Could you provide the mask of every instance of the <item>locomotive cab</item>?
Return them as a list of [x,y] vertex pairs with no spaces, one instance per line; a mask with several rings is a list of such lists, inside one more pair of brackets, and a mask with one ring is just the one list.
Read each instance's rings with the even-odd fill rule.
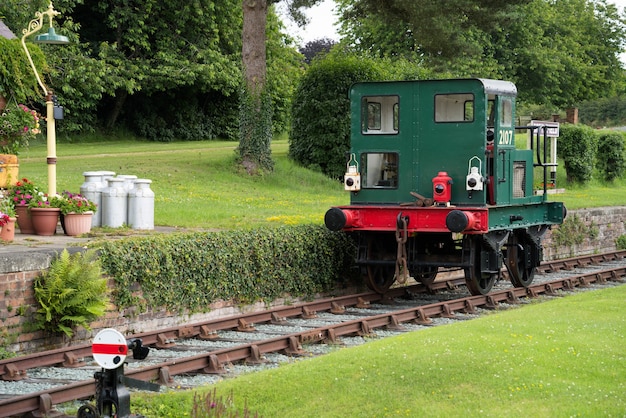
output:
[[505,263],[519,285],[528,285],[541,258],[540,238],[550,225],[563,222],[564,209],[561,203],[547,201],[546,195],[535,195],[533,188],[533,170],[535,163],[532,150],[515,148],[515,85],[507,81],[479,79],[442,80],[356,83],[351,89],[351,146],[344,187],[351,194],[350,205],[330,209],[324,218],[328,228],[353,233],[359,241],[357,260],[370,287],[383,292],[393,283],[411,277],[426,284],[433,281],[439,268],[459,268],[464,269],[470,292],[487,293]]

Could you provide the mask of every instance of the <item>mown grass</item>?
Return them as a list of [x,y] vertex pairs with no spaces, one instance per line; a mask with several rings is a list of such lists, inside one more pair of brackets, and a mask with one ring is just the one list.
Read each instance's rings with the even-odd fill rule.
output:
[[[474,320],[412,332],[350,348],[341,348],[326,356],[294,361],[274,369],[250,374],[223,381],[200,392],[217,389],[218,395],[225,397],[232,393],[234,398],[233,410],[243,410],[245,402],[249,410],[265,417],[386,417],[396,416],[417,417],[481,416],[490,417],[516,417],[525,416],[548,417],[622,417],[626,408],[626,319],[622,312],[626,297],[626,285],[613,288],[579,294],[517,309],[502,311]],[[149,417],[181,417],[191,410],[193,391],[159,395],[133,395],[133,411]]]
[[[234,162],[237,143],[220,141],[160,143],[132,141],[94,142],[71,144],[57,144],[57,191],[67,190],[78,192],[84,180],[82,173],[88,171],[110,170],[120,174],[131,174],[152,180],[151,187],[155,194],[155,224],[163,226],[232,229],[257,227],[265,225],[322,224],[325,211],[331,206],[348,203],[349,198],[338,182],[297,166],[286,157],[288,146],[286,139],[273,142],[272,152],[277,164],[273,173],[251,178],[239,170]],[[42,145],[34,145],[20,156],[20,177],[26,177],[47,190],[46,148]]]
[[[96,140],[57,144],[57,189],[78,192],[84,180],[82,173],[88,171],[109,170],[121,174],[132,174],[153,180],[151,187],[155,194],[155,224],[161,226],[229,229],[252,228],[259,226],[322,223],[324,214],[329,207],[349,203],[349,195],[344,192],[341,184],[322,175],[299,167],[287,158],[288,144],[287,139],[275,140],[271,146],[276,165],[274,172],[258,177],[247,176],[234,164],[237,142],[213,141],[161,143],[127,140]],[[549,200],[561,200],[570,209],[624,204],[625,178],[609,185],[596,180],[585,186],[566,184],[564,169],[557,170],[557,188],[565,188],[564,194],[550,195]],[[46,148],[44,143],[36,143],[20,155],[20,177],[27,177],[47,190]]]

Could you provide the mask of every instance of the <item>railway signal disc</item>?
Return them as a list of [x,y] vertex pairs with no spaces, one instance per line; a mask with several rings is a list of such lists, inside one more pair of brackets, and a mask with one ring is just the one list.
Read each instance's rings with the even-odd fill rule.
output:
[[123,365],[127,355],[128,349],[127,343],[125,337],[118,331],[114,329],[108,328],[100,331],[94,339],[92,346],[92,351],[93,357],[97,364],[106,369],[115,369]]

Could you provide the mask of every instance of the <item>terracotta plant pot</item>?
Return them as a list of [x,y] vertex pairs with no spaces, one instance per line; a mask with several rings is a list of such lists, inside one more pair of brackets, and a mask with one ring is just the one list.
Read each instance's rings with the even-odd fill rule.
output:
[[25,234],[34,234],[35,232],[32,224],[32,220],[30,211],[27,205],[16,205],[17,224],[20,230],[20,233]]
[[71,236],[75,236],[90,232],[92,222],[93,212],[87,212],[82,214],[74,213],[69,213],[63,216],[63,227],[66,235]]
[[56,208],[31,208],[30,211],[34,230],[37,235],[47,236],[51,236],[55,234],[59,218],[60,209]]
[[0,240],[8,242],[13,241],[15,232],[15,227],[16,219],[15,217],[11,217],[7,223],[1,227],[0,234]]

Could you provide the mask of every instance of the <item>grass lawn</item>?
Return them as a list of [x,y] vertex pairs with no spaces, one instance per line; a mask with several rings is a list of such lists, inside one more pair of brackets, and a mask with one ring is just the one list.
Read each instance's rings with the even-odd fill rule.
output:
[[[416,331],[350,348],[340,348],[328,355],[289,363],[274,369],[225,380],[215,385],[219,398],[233,394],[234,409],[242,410],[245,403],[249,410],[265,417],[471,417],[475,416],[494,417],[623,417],[626,412],[626,319],[624,312],[626,285],[608,289],[581,293],[516,309],[501,311],[470,321]],[[192,409],[194,390],[160,395],[132,394],[133,413],[140,413],[149,418],[180,417]]]
[[[161,226],[231,229],[252,228],[258,226],[321,223],[328,207],[349,203],[349,197],[339,182],[330,180],[321,174],[299,167],[287,158],[288,142],[284,139],[273,141],[272,150],[276,165],[274,173],[252,178],[237,170],[234,164],[237,142],[209,141],[162,143],[122,140],[57,144],[57,191],[69,190],[77,193],[84,180],[82,172],[107,170],[122,174],[132,174],[152,180],[151,188],[155,193],[155,224]],[[569,209],[616,205],[624,205],[625,179],[611,185],[595,181],[585,186],[566,185],[564,169],[557,171],[557,186],[567,188],[564,194],[550,195],[549,200],[563,200]],[[46,146],[42,143],[34,144],[20,155],[20,177],[29,178],[45,190],[47,185]],[[407,201],[414,199],[407,195]]]
[[[273,142],[272,150],[276,163],[275,172],[259,177],[250,177],[238,171],[234,165],[236,143],[221,141],[162,143],[125,141],[70,144],[57,144],[57,191],[69,190],[77,193],[84,180],[82,172],[107,170],[122,174],[131,174],[152,180],[151,187],[155,194],[155,225],[165,226],[231,229],[251,228],[256,226],[322,223],[325,212],[330,206],[348,203],[349,198],[340,183],[295,165],[286,157],[288,146],[286,139]],[[46,150],[44,145],[34,145],[20,155],[20,178],[26,177],[45,190],[47,186]]]

